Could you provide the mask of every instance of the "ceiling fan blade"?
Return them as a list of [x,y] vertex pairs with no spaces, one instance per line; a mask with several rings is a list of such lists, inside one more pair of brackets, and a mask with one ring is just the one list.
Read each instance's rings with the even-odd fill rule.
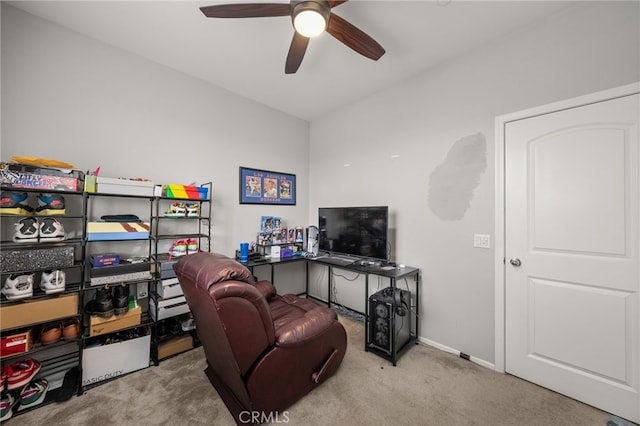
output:
[[330,0],[328,1],[330,9],[331,8],[333,8],[339,5],[347,2],[349,0]]
[[307,48],[309,42],[309,38],[303,36],[296,32],[294,34],[287,57],[285,67],[285,74],[291,74],[295,73],[298,69],[302,61]]
[[327,32],[347,46],[359,53],[373,60],[378,60],[385,52],[384,48],[371,37],[344,19],[331,12],[328,25]]
[[205,16],[215,18],[236,18],[259,17],[265,17],[288,16],[291,14],[291,6],[287,3],[248,3],[244,4],[230,4],[207,6],[199,8]]

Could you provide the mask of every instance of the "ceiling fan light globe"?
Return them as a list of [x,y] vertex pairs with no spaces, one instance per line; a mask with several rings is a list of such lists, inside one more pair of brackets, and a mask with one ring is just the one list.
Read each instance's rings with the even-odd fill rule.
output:
[[314,10],[302,10],[295,15],[293,22],[295,30],[300,34],[306,37],[315,37],[321,34],[326,30],[327,22],[322,14]]

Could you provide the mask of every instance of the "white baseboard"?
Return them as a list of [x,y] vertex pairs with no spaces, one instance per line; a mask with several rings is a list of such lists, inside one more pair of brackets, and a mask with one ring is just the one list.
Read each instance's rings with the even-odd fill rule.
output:
[[[419,337],[418,340],[419,343],[434,347],[441,350],[455,355],[460,357],[461,351],[455,349],[450,347],[422,337]],[[479,365],[490,369],[495,371],[495,364],[482,359],[476,357],[470,356],[469,361],[473,362]]]

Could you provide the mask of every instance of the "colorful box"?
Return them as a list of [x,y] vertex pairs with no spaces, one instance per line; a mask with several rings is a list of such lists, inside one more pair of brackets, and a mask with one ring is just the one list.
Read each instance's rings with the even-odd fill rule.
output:
[[87,222],[87,237],[88,241],[130,240],[141,239],[148,239],[150,230],[150,222]]
[[107,266],[118,265],[120,262],[120,257],[118,254],[108,253],[110,254],[91,255],[91,265],[95,268],[105,267]]
[[141,314],[142,310],[139,305],[134,309],[130,309],[125,314],[117,315],[113,315],[108,318],[104,318],[96,316],[90,316],[90,336],[95,336],[113,332],[125,328],[139,325],[141,321]]
[[78,293],[73,293],[42,299],[29,299],[22,302],[9,304],[2,306],[2,314],[0,318],[0,329],[4,330],[13,328],[29,326],[33,324],[60,319],[73,316],[78,314]]
[[2,162],[0,165],[0,182],[3,187],[22,188],[27,188],[62,191],[81,191],[84,184],[84,173],[76,170],[61,169],[15,163],[6,163]]
[[175,184],[168,184],[163,186],[162,196],[170,198],[192,199],[199,200],[208,200],[208,188],[200,186],[201,187]]
[[33,340],[31,330],[28,330],[23,332],[18,333],[7,336],[2,336],[0,339],[0,358],[3,358],[27,352],[32,348]]

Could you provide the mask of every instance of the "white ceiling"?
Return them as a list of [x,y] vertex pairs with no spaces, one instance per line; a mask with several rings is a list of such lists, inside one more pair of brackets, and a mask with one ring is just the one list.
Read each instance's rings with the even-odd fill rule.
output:
[[[386,50],[386,54],[377,62],[359,55],[326,33],[311,40],[301,66],[296,74],[284,75],[284,64],[293,33],[289,17],[230,19],[206,18],[198,8],[206,5],[247,2],[235,0],[224,1],[50,1],[9,1],[12,5],[58,24],[224,88],[230,91],[306,120],[311,120],[427,70],[451,59],[574,5],[576,1],[478,1],[440,0],[386,1],[352,0],[337,7],[333,11],[376,39]],[[273,0],[274,3],[286,3],[286,0]]]

